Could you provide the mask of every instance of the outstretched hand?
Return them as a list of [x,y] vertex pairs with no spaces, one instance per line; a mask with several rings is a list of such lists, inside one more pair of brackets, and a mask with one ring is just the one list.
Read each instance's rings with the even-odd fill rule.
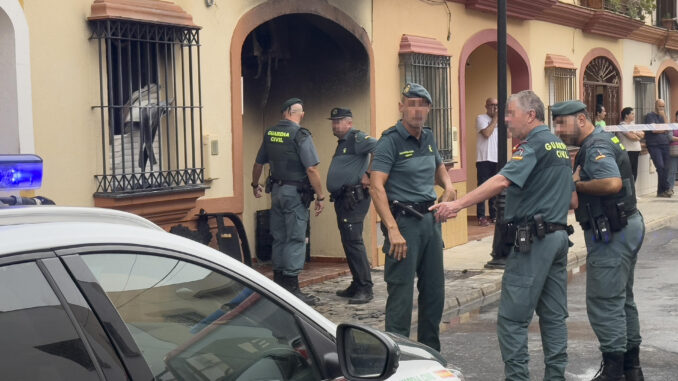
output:
[[460,210],[462,209],[457,200],[453,201],[447,202],[442,202],[434,205],[429,208],[430,211],[435,211],[435,217],[437,222],[446,222],[447,219],[451,218],[455,218]]

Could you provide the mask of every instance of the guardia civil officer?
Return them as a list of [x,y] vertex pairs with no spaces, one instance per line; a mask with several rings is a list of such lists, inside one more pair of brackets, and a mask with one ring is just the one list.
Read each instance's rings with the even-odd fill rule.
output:
[[505,380],[529,380],[528,327],[535,311],[539,317],[545,364],[544,380],[565,380],[564,374],[567,363],[567,299],[566,295],[568,236],[566,225],[568,210],[576,204],[570,161],[565,144],[550,132],[548,126],[544,125],[544,104],[534,92],[528,90],[511,95],[508,101],[506,119],[510,132],[522,142],[513,149],[512,159],[499,172],[473,191],[456,201],[438,204],[431,208],[437,211],[436,218],[441,219],[455,217],[459,211],[496,195],[506,188],[505,217],[509,227],[506,237],[515,243],[507,259],[503,280],[497,323],[498,339],[505,368]]
[[381,218],[381,227],[385,238],[383,250],[386,255],[384,277],[387,284],[388,295],[385,314],[385,330],[409,337],[413,304],[413,290],[415,274],[418,278],[418,318],[417,341],[440,351],[439,330],[444,301],[443,245],[440,224],[427,209],[436,201],[435,184],[444,188],[442,199],[447,201],[455,197],[450,178],[439,154],[432,131],[424,126],[432,101],[429,92],[420,84],[410,83],[403,88],[399,108],[402,118],[395,125],[383,132],[375,150],[371,173],[370,192],[376,209]]
[[338,138],[338,144],[331,162],[327,178],[327,189],[330,194],[330,201],[334,202],[338,225],[344,250],[353,279],[348,288],[335,292],[338,296],[350,298],[348,304],[361,304],[366,303],[373,299],[372,289],[373,285],[370,272],[370,266],[362,236],[364,219],[370,207],[369,180],[367,170],[370,163],[370,156],[377,144],[376,139],[353,127],[352,113],[350,109],[344,108],[333,108],[330,113],[333,134]]
[[270,191],[272,199],[270,223],[270,230],[273,237],[272,258],[275,282],[281,285],[300,299],[310,305],[315,305],[315,298],[301,292],[299,288],[298,277],[304,265],[306,249],[305,239],[309,217],[308,209],[315,193],[315,216],[319,215],[323,209],[324,196],[318,169],[319,159],[309,131],[299,126],[304,115],[302,99],[292,98],[283,103],[281,111],[282,119],[275,125],[266,130],[252,170],[252,185],[254,197],[261,198],[264,187],[258,183],[265,163],[270,164],[270,176],[267,180],[266,189]]
[[586,300],[589,321],[599,341],[604,363],[595,380],[644,380],[638,357],[641,340],[638,314],[633,295],[634,270],[638,252],[643,241],[645,228],[642,216],[636,208],[636,199],[632,171],[629,158],[618,138],[593,125],[586,115],[586,105],[578,100],[556,103],[552,108],[557,134],[568,144],[581,147],[575,159],[573,179],[577,190],[579,205],[575,212],[576,218],[583,228],[588,252],[587,259],[587,277]]

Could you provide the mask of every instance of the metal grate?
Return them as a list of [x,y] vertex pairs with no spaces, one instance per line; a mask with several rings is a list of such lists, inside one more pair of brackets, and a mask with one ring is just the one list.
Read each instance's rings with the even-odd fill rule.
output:
[[100,104],[93,107],[100,110],[102,163],[101,173],[95,176],[97,183],[96,194],[131,193],[176,188],[200,186],[204,183],[204,170],[201,139],[203,130],[200,64],[200,45],[198,29],[169,25],[160,25],[122,20],[91,20],[92,35],[89,40],[97,40],[99,59]]
[[579,98],[576,92],[576,69],[552,68],[547,69],[549,89],[548,125],[553,128],[552,123],[551,105],[563,101],[575,99]]
[[636,123],[643,123],[646,115],[655,110],[655,79],[651,77],[634,77],[635,93],[635,109]]
[[449,79],[450,57],[414,53],[401,55],[401,65],[403,66],[405,82],[414,82],[422,85],[430,92],[433,103],[428,118],[428,122],[435,136],[439,152],[444,162],[453,162],[453,134],[451,122],[452,118],[452,113],[450,97],[450,83]]

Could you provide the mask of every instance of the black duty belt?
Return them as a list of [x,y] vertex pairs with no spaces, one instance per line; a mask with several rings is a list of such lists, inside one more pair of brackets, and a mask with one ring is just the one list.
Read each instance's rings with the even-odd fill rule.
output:
[[275,179],[271,177],[269,180],[272,184],[276,184],[280,186],[283,185],[292,185],[298,187],[302,187],[308,184],[306,181],[302,181],[284,180]]
[[415,203],[411,202],[403,202],[395,200],[396,201],[389,201],[391,211],[394,216],[397,216],[398,214],[414,216],[420,219],[423,218],[423,215],[430,212],[429,208],[435,204],[435,200],[428,201]]
[[[625,210],[626,215],[629,217],[630,217],[639,211],[635,207],[628,210]],[[583,230],[590,230],[591,228],[590,220],[585,222],[580,224]]]
[[369,189],[364,188],[361,183],[354,185],[345,185],[341,187],[338,191],[330,193],[330,201],[334,202],[341,199],[346,197],[350,198],[355,199],[356,202],[362,200],[369,195]]

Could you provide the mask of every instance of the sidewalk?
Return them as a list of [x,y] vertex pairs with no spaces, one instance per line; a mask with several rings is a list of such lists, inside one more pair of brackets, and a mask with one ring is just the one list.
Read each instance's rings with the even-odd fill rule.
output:
[[[490,259],[492,236],[485,238],[448,249],[444,251],[445,285],[445,303],[441,331],[469,317],[469,312],[499,299],[503,270],[489,270],[484,268],[484,264]],[[319,297],[320,301],[315,309],[336,323],[347,322],[359,323],[384,330],[384,312],[387,294],[386,285],[383,279],[383,267],[371,270],[374,284],[374,300],[368,304],[358,305],[348,305],[346,299],[335,296],[335,291],[347,287],[352,279],[349,275],[303,288],[305,292],[309,292]],[[638,196],[638,208],[643,215],[647,232],[660,229],[665,226],[678,224],[678,196],[670,199],[653,197],[654,195]],[[585,269],[586,251],[584,236],[572,213],[568,216],[568,223],[575,227],[575,233],[569,238],[575,245],[568,251],[568,271],[570,276]],[[415,292],[412,325],[416,326],[417,316],[417,292],[415,286]],[[412,329],[413,335],[417,329]]]

